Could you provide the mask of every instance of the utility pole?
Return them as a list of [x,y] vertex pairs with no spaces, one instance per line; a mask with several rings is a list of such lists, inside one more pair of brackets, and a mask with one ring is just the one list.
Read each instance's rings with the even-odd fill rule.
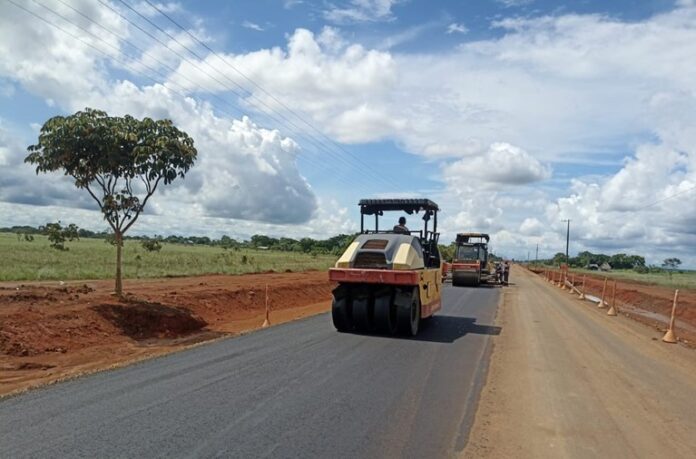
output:
[[538,263],[538,258],[539,246],[537,242],[536,247],[535,263],[539,264]]
[[569,231],[571,219],[566,219],[568,220],[563,220],[563,222],[567,222],[567,226],[566,245],[566,264],[569,265]]

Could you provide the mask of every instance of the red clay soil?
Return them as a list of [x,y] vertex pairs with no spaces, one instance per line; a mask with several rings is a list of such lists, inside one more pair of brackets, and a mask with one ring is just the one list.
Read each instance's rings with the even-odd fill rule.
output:
[[259,328],[265,319],[266,285],[268,289],[271,324],[276,324],[328,311],[332,286],[325,272],[312,271],[301,273],[281,273],[228,276],[223,275],[149,280],[125,280],[126,299],[121,301],[112,295],[113,281],[74,282],[61,285],[57,283],[0,283],[0,395],[174,351],[196,343],[228,335],[241,333]]
[[[636,320],[652,326],[661,331],[666,330],[671,312],[675,289],[662,286],[624,280],[617,280],[616,303],[620,312]],[[678,305],[675,316],[677,324],[675,330],[679,338],[691,345],[696,344],[696,290],[680,288]],[[586,293],[597,297],[601,297],[604,281],[604,277],[600,275],[586,275]],[[609,278],[607,284],[607,289],[605,301],[610,302],[611,298],[613,279]],[[582,275],[576,275],[575,282],[578,287],[582,286]],[[533,270],[542,275],[543,271]]]

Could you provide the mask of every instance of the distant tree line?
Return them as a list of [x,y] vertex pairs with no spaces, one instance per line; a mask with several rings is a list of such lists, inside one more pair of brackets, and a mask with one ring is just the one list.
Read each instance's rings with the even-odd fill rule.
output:
[[[592,265],[600,266],[607,262],[613,269],[639,269],[646,266],[646,262],[644,257],[637,255],[630,255],[623,253],[609,255],[598,253],[594,253],[587,251],[582,251],[576,256],[569,259],[569,266],[576,268],[586,268]],[[566,255],[558,251],[551,260],[542,260],[542,262],[558,266],[566,262]]]
[[[611,255],[582,251],[577,256],[569,258],[569,266],[572,268],[587,268],[593,265],[600,267],[606,263],[613,269],[617,269],[624,270],[631,269],[639,273],[652,273],[662,272],[666,270],[670,273],[681,265],[681,261],[677,258],[671,258],[665,259],[661,266],[653,265],[647,265],[643,256],[622,253]],[[540,263],[556,266],[566,263],[566,257],[564,253],[557,252],[552,259],[539,260]]]
[[[264,235],[254,235],[248,240],[238,240],[226,235],[217,239],[204,236],[181,236],[177,235],[161,236],[124,235],[122,239],[141,241],[144,248],[149,251],[160,251],[163,243],[189,245],[199,245],[217,247],[234,250],[244,249],[274,250],[279,251],[303,253],[340,255],[355,238],[355,234],[343,234],[321,240],[309,238],[296,239],[284,237],[277,238]],[[17,234],[20,239],[25,235],[31,236],[39,234],[50,235],[46,230],[48,228],[57,229],[56,224],[51,223],[37,228],[30,226],[16,226],[0,228],[0,232]],[[70,234],[74,239],[83,238],[102,239],[110,243],[114,242],[112,231],[105,231],[97,232],[77,227],[70,224]]]

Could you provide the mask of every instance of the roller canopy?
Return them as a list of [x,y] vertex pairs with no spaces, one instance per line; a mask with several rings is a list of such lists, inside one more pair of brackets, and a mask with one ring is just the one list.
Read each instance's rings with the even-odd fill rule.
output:
[[361,213],[367,215],[380,214],[384,211],[403,211],[409,214],[423,210],[436,212],[439,211],[439,206],[434,202],[428,199],[362,199],[359,203],[361,209]]
[[487,243],[490,239],[489,235],[484,233],[458,233],[456,239],[456,243],[468,243],[470,239],[484,239]]

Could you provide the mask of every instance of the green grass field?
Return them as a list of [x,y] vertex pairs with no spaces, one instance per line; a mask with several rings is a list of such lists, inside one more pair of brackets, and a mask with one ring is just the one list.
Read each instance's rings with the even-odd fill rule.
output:
[[[335,263],[336,257],[331,255],[314,255],[299,253],[243,249],[238,251],[199,245],[164,244],[160,252],[146,252],[138,241],[125,241],[123,253],[124,278],[145,278],[210,274],[238,274],[270,271],[301,271],[311,269],[327,269]],[[68,250],[64,252],[51,248],[45,236],[35,236],[34,242],[18,241],[16,235],[8,233],[0,233],[0,281],[104,279],[113,278],[115,270],[115,248],[100,239],[84,239],[66,243]]]
[[[674,288],[681,288],[696,289],[696,271],[681,270],[682,272],[675,271],[670,278],[669,273],[665,272],[640,274],[632,270],[615,270],[608,272],[602,272],[574,268],[570,271],[577,274],[590,274],[601,277],[605,275],[611,279],[635,281],[646,284],[657,285]],[[549,266],[543,266],[543,268],[554,269]]]

